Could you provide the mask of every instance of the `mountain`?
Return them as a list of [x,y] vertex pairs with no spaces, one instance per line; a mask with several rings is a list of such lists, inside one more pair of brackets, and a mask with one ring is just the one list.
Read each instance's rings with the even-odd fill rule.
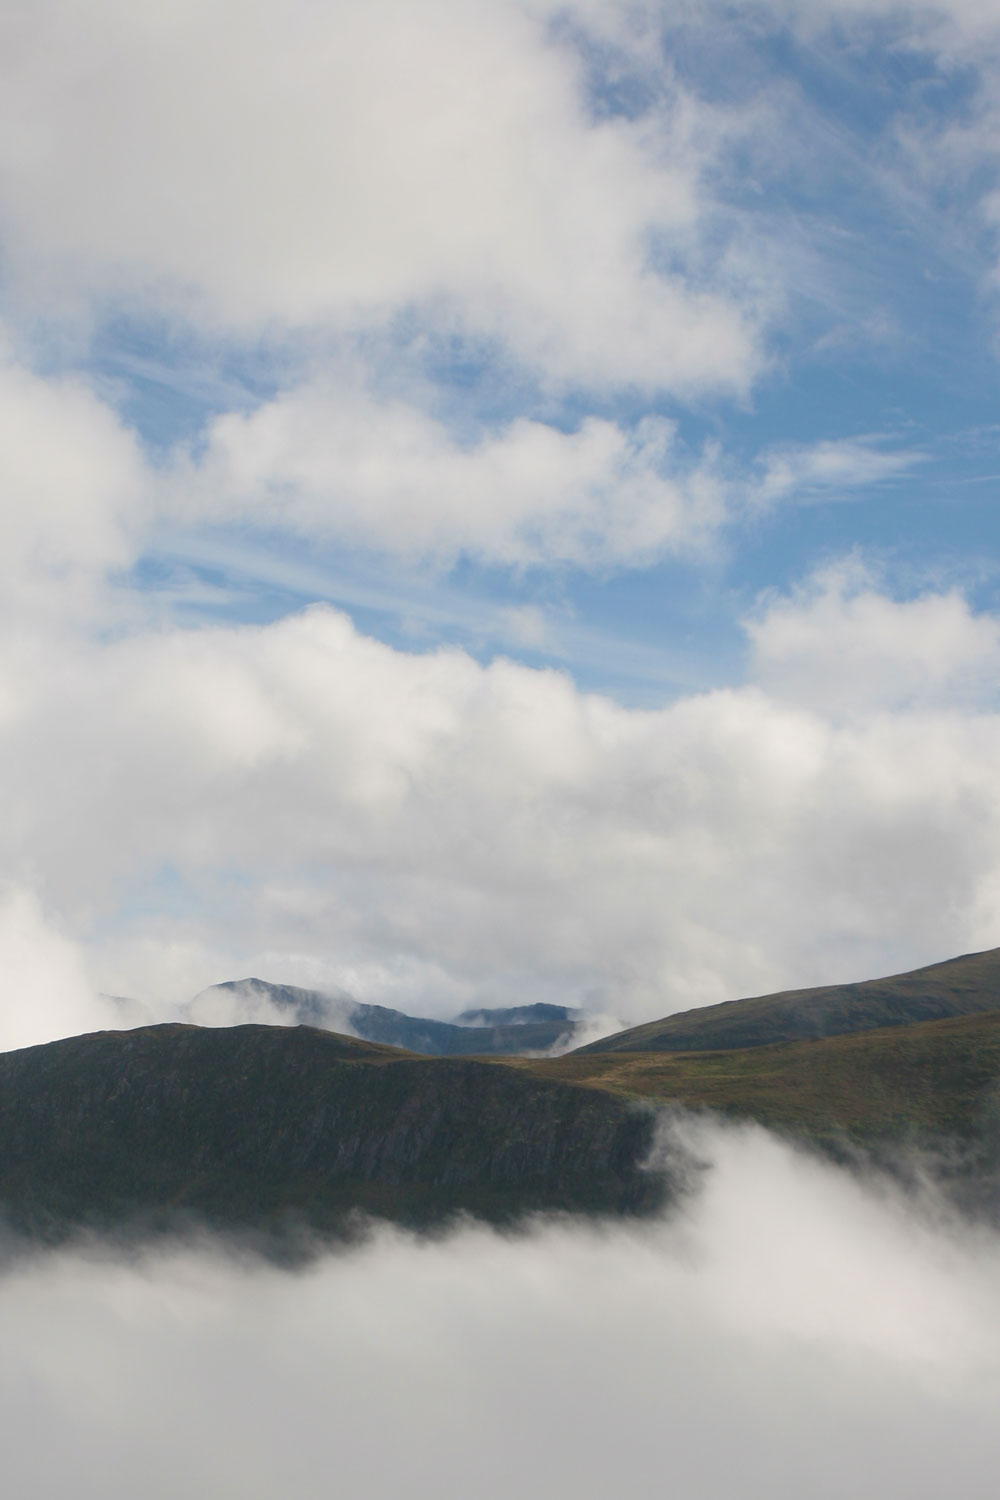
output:
[[937,1019],[990,1012],[1000,1009],[1000,948],[959,957],[895,976],[856,983],[788,991],[733,1001],[679,1013],[608,1036],[579,1050],[589,1052],[697,1051],[742,1048],[838,1035]]
[[499,1222],[536,1209],[619,1213],[637,1210],[657,1199],[660,1187],[641,1166],[652,1142],[653,1115],[610,1093],[481,1061],[422,1057],[309,1027],[247,1025],[231,1028],[164,1025],[73,1038],[0,1056],[0,1201],[15,1229],[54,1240],[75,1226],[168,1228],[190,1216],[227,1229],[275,1230],[295,1224],[322,1231],[341,1230],[358,1209],[410,1225],[431,1225],[463,1210]]
[[392,1008],[356,1002],[352,997],[248,978],[221,983],[201,993],[192,1004],[195,1019],[229,996],[253,1006],[273,1008],[301,1024],[351,1032],[358,1037],[430,1055],[447,1056],[513,1054],[543,1052],[570,1041],[581,1012],[567,1007],[541,1004],[465,1012],[455,1023],[410,1016]]
[[[358,1036],[426,1054],[442,1056],[505,1055],[548,1051],[556,1045],[570,1041],[576,1024],[564,1007],[530,1006],[470,1013],[472,1017],[483,1017],[481,1024],[467,1022],[463,1016],[460,1024],[416,1018],[379,1006],[358,1004],[351,1014],[351,1024]],[[536,1010],[562,1010],[559,1016],[534,1018],[526,1014]]]
[[500,1026],[534,1024],[552,1022],[574,1025],[580,1020],[582,1013],[579,1009],[545,1003],[534,1003],[521,1006],[486,1009],[482,1008],[466,1010],[457,1017],[457,1023],[468,1026]]
[[588,1047],[560,1058],[507,1064],[553,1079],[593,1087],[629,1099],[690,1110],[711,1110],[733,1118],[753,1121],[824,1148],[906,1146],[934,1150],[957,1145],[1000,1151],[1000,1009],[986,1013],[889,1026],[819,1039],[705,1051],[598,1052]]
[[[661,1149],[660,1122],[694,1110],[757,1123],[840,1159],[874,1158],[893,1172],[929,1166],[955,1200],[1000,1219],[1000,1013],[994,988],[997,953],[973,955],[887,980],[747,1000],[711,1009],[704,1034],[719,1044],[697,1051],[683,1028],[679,1045],[636,1050],[633,1038],[676,1023],[691,1029],[700,1012],[635,1030],[564,1056],[428,1056],[306,1025],[160,1026],[97,1033],[0,1055],[0,1206],[13,1228],[52,1242],[81,1227],[152,1232],[195,1223],[264,1236],[268,1244],[301,1244],[308,1234],[350,1233],[359,1211],[415,1227],[430,1228],[461,1212],[504,1223],[538,1210],[632,1215],[654,1208],[691,1178],[691,1160]],[[913,1020],[928,1009],[946,1015]]]

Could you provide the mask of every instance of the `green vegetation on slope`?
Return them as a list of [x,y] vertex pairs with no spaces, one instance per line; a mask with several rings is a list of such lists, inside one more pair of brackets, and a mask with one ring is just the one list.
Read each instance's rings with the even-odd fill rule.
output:
[[985,1014],[952,1018],[814,1040],[701,1052],[618,1052],[599,1054],[586,1049],[557,1059],[509,1061],[504,1064],[541,1076],[655,1103],[718,1111],[733,1117],[746,1118],[821,1143],[847,1139],[862,1145],[892,1141],[928,1144],[946,1138],[969,1139],[995,1135],[1000,1115],[1000,1010]]
[[699,1051],[752,1047],[852,1033],[939,1019],[1000,1010],[1000,948],[958,958],[899,975],[871,981],[791,991],[743,999],[679,1013],[613,1035],[578,1050],[582,1053],[673,1051]]

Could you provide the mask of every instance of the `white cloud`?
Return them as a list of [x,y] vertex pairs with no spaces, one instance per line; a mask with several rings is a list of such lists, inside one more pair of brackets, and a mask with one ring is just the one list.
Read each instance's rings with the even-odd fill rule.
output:
[[[585,98],[583,62],[549,30],[555,8],[431,0],[416,9],[397,0],[323,8],[302,0],[129,5],[117,1],[46,0],[28,10],[8,2],[0,13],[0,216],[8,264],[23,295],[141,296],[211,324],[245,332],[373,325],[415,306],[432,326],[498,341],[554,379],[576,385],[619,383],[676,390],[743,389],[759,364],[757,291],[713,249],[712,203],[701,178],[719,132],[711,112],[674,88],[672,100],[636,121],[592,117]],[[653,269],[652,235],[672,269]]]
[[903,476],[922,461],[924,455],[917,451],[879,446],[879,438],[851,438],[820,441],[814,444],[779,447],[766,451],[758,462],[764,473],[750,486],[749,497],[752,508],[768,509],[778,503],[836,499],[863,489],[871,489],[887,481]]
[[7,1051],[107,1027],[139,1024],[146,1018],[133,1008],[124,1008],[94,992],[79,947],[47,921],[38,898],[28,890],[9,888],[0,892],[0,971],[3,983],[3,999],[0,1008],[0,1051]]
[[649,562],[667,550],[698,546],[727,520],[726,492],[711,455],[692,463],[675,450],[674,423],[649,416],[630,430],[591,416],[573,433],[523,418],[496,433],[463,443],[440,422],[401,400],[382,400],[345,384],[318,384],[281,395],[245,416],[232,412],[213,421],[196,464],[180,463],[163,502],[168,515],[187,523],[234,519],[340,539],[380,551],[450,562],[461,553],[500,563],[571,562],[585,566]]
[[80,378],[39,377],[0,352],[0,359],[0,612],[26,620],[41,610],[64,619],[92,599],[110,570],[131,563],[135,541],[148,517],[149,489],[146,470],[134,437]]
[[849,497],[904,475],[922,460],[920,452],[884,446],[874,438],[841,439],[765,450],[745,473],[710,443],[697,454],[685,452],[672,421],[650,415],[628,427],[591,415],[570,432],[527,417],[463,438],[413,400],[375,395],[359,366],[351,373],[291,389],[245,413],[230,412],[215,418],[193,452],[180,452],[161,488],[161,512],[166,524],[191,529],[200,524],[237,522],[335,539],[376,552],[448,565],[459,555],[507,565],[568,563],[589,569],[651,565],[669,553],[694,555],[717,544],[721,534],[744,518],[775,507]]
[[511,606],[503,611],[502,620],[508,632],[508,638],[517,644],[530,650],[539,650],[557,654],[559,649],[557,636],[554,632],[551,620],[544,610],[532,605]]
[[[320,607],[270,626],[173,631],[40,651],[14,680],[0,769],[14,812],[3,829],[0,860],[13,879],[43,885],[52,916],[81,939],[100,988],[179,1002],[204,985],[243,975],[340,987],[359,998],[439,1015],[511,997],[558,1000],[637,1019],[788,984],[864,977],[997,942],[1000,925],[1000,727],[990,673],[995,628],[947,597],[909,604],[835,591],[803,604],[778,601],[754,626],[761,684],[688,696],[659,711],[634,711],[578,690],[568,677],[499,660],[484,668],[459,650],[406,654],[359,635],[344,616]],[[900,697],[899,682],[933,683],[939,686]]]
[[763,613],[748,626],[753,649],[755,679],[770,692],[787,700],[834,713],[863,714],[898,709],[962,707],[995,709],[1000,678],[1000,625],[992,615],[974,613],[960,592],[928,592],[906,601],[895,601],[879,591],[874,577],[858,566],[840,565],[822,571],[791,598],[769,600]]
[[[245,1024],[276,1025],[297,1024],[305,1018],[309,1024],[320,1024],[311,1011],[304,1017],[296,1010],[279,1005],[267,987],[251,977],[237,982],[229,987],[213,986],[193,997],[191,1004],[179,1010],[185,1021],[201,1026],[226,1027]],[[324,990],[322,1025],[343,1035],[356,1035],[351,1019],[354,1003],[350,997]]]
[[802,1496],[905,1494],[923,1500],[949,1493],[986,1500],[995,1490],[995,1410],[1000,1391],[1000,1254],[995,1233],[937,1224],[886,1194],[801,1158],[756,1132],[707,1134],[699,1144],[712,1165],[700,1196],[678,1221],[600,1229],[545,1222],[519,1237],[469,1227],[432,1243],[384,1233],[374,1243],[291,1275],[196,1246],[118,1260],[96,1249],[21,1262],[0,1278],[0,1425],[7,1483],[24,1500],[71,1492],[81,1500],[209,1494],[217,1500],[271,1500],[276,1493],[326,1498],[332,1482],[358,1500],[394,1495],[604,1499],[615,1493],[660,1500],[666,1483],[676,1500],[798,1500]]

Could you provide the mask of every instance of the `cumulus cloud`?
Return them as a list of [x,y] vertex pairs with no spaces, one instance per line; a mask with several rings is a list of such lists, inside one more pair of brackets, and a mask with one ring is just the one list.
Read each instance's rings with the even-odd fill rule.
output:
[[904,603],[827,584],[813,598],[778,600],[754,622],[757,683],[682,697],[658,711],[636,711],[579,690],[567,676],[498,659],[485,667],[461,651],[403,652],[361,635],[342,614],[322,606],[267,626],[167,630],[96,642],[63,642],[15,670],[0,767],[15,813],[4,826],[0,858],[15,879],[42,878],[52,914],[87,945],[101,989],[184,1000],[204,985],[250,973],[446,1017],[472,1004],[548,999],[635,1019],[785,985],[864,977],[996,943],[1000,914],[1000,723],[992,693],[995,626],[947,595]]
[[742,521],[779,506],[849,498],[904,475],[922,460],[919,453],[865,437],[766,449],[744,472],[713,443],[691,454],[678,439],[676,422],[650,415],[628,425],[591,415],[570,430],[523,417],[471,437],[454,431],[411,398],[377,396],[357,365],[349,378],[330,377],[291,389],[245,413],[229,412],[214,418],[193,449],[179,452],[159,488],[161,517],[180,527],[237,522],[327,539],[440,566],[468,556],[495,565],[571,565],[591,569],[650,566],[671,553],[692,557],[711,550]]
[[97,1249],[20,1262],[0,1279],[5,1336],[0,1357],[0,1422],[8,1483],[25,1500],[70,1490],[82,1500],[209,1490],[216,1497],[326,1496],[332,1483],[361,1500],[395,1494],[604,1500],[611,1493],[696,1500],[902,1493],[927,1500],[952,1492],[983,1500],[995,1489],[995,1408],[1000,1389],[1000,1251],[995,1234],[964,1230],[793,1153],[757,1132],[702,1135],[698,1148],[712,1167],[683,1217],[637,1228],[589,1229],[545,1222],[519,1237],[468,1227],[432,1243],[384,1232],[371,1244],[292,1274],[191,1246],[121,1261]]
[[24,294],[139,297],[237,332],[378,325],[413,307],[429,325],[497,341],[556,381],[582,385],[622,382],[684,391],[743,388],[759,364],[757,296],[710,246],[712,204],[703,171],[717,134],[711,111],[676,86],[638,120],[591,111],[583,56],[553,20],[574,16],[573,7],[433,1],[416,10],[396,0],[331,8],[266,1],[131,6],[103,0],[97,10],[68,0],[49,0],[31,9],[4,7],[0,125],[0,215],[10,270]]
[[974,612],[961,592],[929,592],[898,602],[880,591],[875,577],[858,564],[842,564],[821,571],[789,598],[771,598],[760,617],[748,623],[756,680],[778,697],[834,713],[888,713],[897,709],[994,709],[1000,668],[1000,626],[993,615]]
[[589,417],[573,432],[521,417],[496,433],[465,442],[417,407],[399,400],[379,400],[360,389],[330,384],[305,387],[285,394],[245,415],[229,413],[213,421],[195,462],[181,465],[170,486],[169,513],[182,521],[234,518],[342,540],[374,549],[450,563],[461,553],[507,564],[572,562],[586,566],[645,563],[672,549],[696,547],[728,520],[727,493],[710,455],[694,463],[676,452],[674,423],[648,416],[629,431],[610,421]]
[[[692,454],[677,440],[676,423],[651,415],[628,425],[587,416],[572,431],[524,417],[471,437],[460,435],[412,398],[377,396],[362,367],[297,386],[244,413],[229,411],[211,421],[194,448],[181,446],[155,466],[135,435],[82,376],[39,375],[9,356],[0,362],[0,483],[7,499],[0,525],[1,609],[7,616],[66,624],[109,609],[108,577],[125,574],[143,552],[175,536],[181,549],[209,528],[235,525],[335,542],[440,568],[464,557],[507,566],[568,564],[589,569],[644,567],[671,553],[693,557],[711,547],[749,511],[868,485],[906,470],[913,456],[844,441],[762,456],[755,471],[741,477],[713,446]],[[130,605],[121,590],[116,605],[122,615]],[[529,622],[510,622],[522,635]]]
[[0,612],[24,623],[40,613],[63,620],[92,601],[110,570],[130,564],[149,515],[150,484],[147,469],[135,437],[80,377],[37,376],[4,350],[0,333],[0,583]]

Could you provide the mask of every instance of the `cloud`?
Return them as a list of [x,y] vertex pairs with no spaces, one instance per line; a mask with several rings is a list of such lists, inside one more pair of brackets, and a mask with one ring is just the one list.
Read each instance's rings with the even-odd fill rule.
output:
[[[251,343],[369,333],[467,340],[479,355],[522,363],[551,385],[582,390],[666,391],[685,399],[746,393],[769,363],[768,332],[821,261],[826,298],[837,276],[819,246],[809,272],[788,240],[803,232],[769,195],[796,152],[790,130],[810,137],[807,171],[814,174],[829,144],[796,83],[749,54],[741,103],[722,104],[715,55],[719,35],[805,26],[833,58],[842,57],[844,24],[890,44],[931,48],[945,70],[960,37],[990,86],[990,5],[782,4],[751,6],[742,28],[724,6],[523,3],[428,0],[418,16],[400,0],[317,8],[306,0],[125,5],[118,1],[41,0],[28,11],[9,2],[0,11],[0,222],[12,315],[129,308]],[[907,113],[902,109],[867,155],[892,155]],[[910,158],[909,186],[921,175]]]
[[179,466],[165,506],[180,521],[232,520],[336,538],[375,550],[448,563],[463,554],[505,564],[568,562],[585,566],[642,564],[669,550],[698,546],[726,520],[725,493],[710,456],[693,463],[675,450],[675,424],[649,416],[629,430],[592,416],[570,433],[525,417],[471,441],[462,441],[438,421],[402,400],[382,400],[351,387],[318,384],[284,394],[245,415],[230,412],[212,422],[196,463]]
[[25,1500],[70,1490],[82,1499],[209,1492],[219,1500],[328,1495],[331,1481],[360,1500],[394,1494],[605,1498],[624,1489],[641,1500],[662,1496],[665,1478],[677,1500],[889,1493],[933,1500],[946,1491],[984,1500],[995,1488],[995,1408],[1000,1389],[1000,1255],[995,1234],[940,1222],[891,1196],[798,1156],[758,1132],[703,1135],[699,1149],[714,1163],[688,1213],[674,1221],[604,1230],[543,1222],[527,1235],[502,1236],[470,1226],[431,1243],[386,1232],[369,1245],[292,1275],[194,1245],[124,1260],[96,1249],[20,1262],[0,1280],[5,1335],[0,1360],[0,1423],[9,1485]]
[[869,0],[800,0],[761,0],[755,11],[817,36],[841,29],[850,22],[857,30],[890,38],[893,44],[900,47],[935,47],[943,51],[963,38],[995,36],[998,28],[997,12],[992,0]]
[[398,0],[330,7],[263,0],[144,5],[48,0],[31,9],[4,7],[0,123],[0,210],[8,267],[23,296],[139,300],[236,334],[379,326],[414,308],[424,325],[499,343],[555,381],[580,386],[621,383],[687,392],[744,389],[760,363],[757,298],[745,275],[727,271],[704,169],[712,158],[713,112],[675,85],[637,120],[591,110],[582,53],[552,22],[559,15],[587,25],[585,9],[430,0],[418,13]]
[[225,1027],[246,1024],[275,1025],[319,1025],[343,1035],[357,1035],[351,1019],[355,1004],[349,995],[323,991],[322,1002],[312,999],[303,1006],[278,1003],[271,991],[255,979],[245,979],[228,985],[212,987],[195,996],[190,1005],[181,1009],[184,1020],[199,1026]]
[[948,595],[901,603],[832,582],[797,600],[777,600],[753,622],[757,682],[686,696],[656,711],[633,710],[579,690],[567,676],[498,659],[485,667],[461,651],[401,652],[360,634],[342,614],[322,606],[267,626],[159,630],[111,639],[54,643],[13,667],[0,771],[14,810],[1,835],[0,861],[12,880],[42,889],[51,917],[82,942],[98,988],[176,1004],[212,982],[246,975],[344,990],[363,1000],[446,1017],[469,1005],[547,999],[635,1019],[780,986],[866,977],[995,943],[1000,922],[1000,720],[994,699],[995,624]]
[[[623,568],[699,547],[759,507],[825,497],[897,478],[919,455],[866,438],[771,448],[743,475],[711,448],[690,459],[667,419],[579,414],[568,427],[525,414],[458,428],[437,397],[322,358],[252,410],[218,415],[192,448],[152,469],[133,435],[83,379],[38,374],[8,356],[0,371],[0,476],[14,500],[0,525],[4,604],[0,768],[9,796],[0,867],[18,889],[37,891],[50,924],[79,940],[99,987],[178,1003],[209,983],[251,971],[440,1014],[525,994],[637,1018],[786,983],[855,977],[995,941],[1000,920],[995,623],[952,594],[896,602],[872,583],[828,579],[769,603],[751,620],[748,682],[641,713],[579,690],[568,677],[450,651],[392,651],[322,607],[268,626],[177,629],[107,579],[165,536],[216,528],[223,554],[240,526],[430,562]],[[445,328],[509,326],[517,350],[549,371],[641,382],[646,360],[698,359],[699,341],[664,329],[659,294],[694,296],[687,269],[704,252],[698,287],[717,295],[703,168],[726,129],[667,78],[662,97],[610,116],[588,87],[581,36],[544,8],[432,6],[420,24],[385,0],[370,11],[252,5],[135,9],[103,0],[100,16],[69,1],[1,12],[13,77],[0,105],[0,204],[13,288],[48,296],[56,273],[78,289],[132,288],[219,331],[264,338],[314,318],[356,328],[424,301]],[[658,49],[614,7],[575,15],[607,38],[598,73],[617,48]],[[496,610],[494,632],[529,648],[558,638],[558,618]],[[629,257],[651,223],[667,227],[669,274]],[[713,380],[750,367],[712,335]],[[169,132],[161,106],[188,101]]]
[[755,680],[781,698],[836,714],[889,713],[897,709],[995,708],[1000,667],[1000,626],[992,614],[975,614],[961,592],[929,592],[899,602],[879,591],[875,578],[858,565],[836,565],[820,572],[790,598],[770,598],[759,618],[747,624],[753,651]]
[[[994,184],[1000,145],[1000,118],[995,103],[1000,75],[1000,14],[993,0],[908,0],[778,0],[764,8],[771,18],[807,35],[809,45],[825,49],[832,43],[844,56],[845,44],[863,56],[876,56],[885,49],[919,67],[930,65],[935,82],[932,94],[920,88],[900,97],[873,153],[882,170],[882,191],[895,197],[904,217],[930,253],[956,268],[960,278],[978,281],[977,292],[995,294],[998,273],[996,231],[1000,216]],[[942,109],[935,95],[947,95],[949,106]]]
[[753,508],[768,509],[781,502],[803,502],[834,499],[865,489],[869,490],[885,482],[905,475],[922,461],[924,456],[918,451],[881,447],[879,438],[849,438],[776,448],[763,453],[758,463],[764,472],[750,490],[750,503]]
[[495,565],[570,565],[590,569],[650,566],[669,554],[697,557],[748,517],[786,505],[843,499],[909,473],[923,458],[919,452],[886,446],[876,438],[841,439],[767,449],[743,472],[712,443],[691,454],[678,439],[675,422],[649,415],[628,426],[591,415],[569,431],[524,416],[472,437],[457,434],[413,399],[379,396],[366,387],[363,370],[355,368],[351,378],[323,379],[286,391],[246,413],[228,412],[212,420],[193,451],[179,451],[159,494],[163,521],[189,530],[199,524],[242,524],[330,539],[403,559],[447,566],[463,555]]
[[18,362],[0,345],[0,533],[0,611],[25,623],[40,612],[64,620],[93,602],[109,571],[132,563],[136,543],[148,519],[149,477],[135,437],[79,377],[38,376]]
[[199,538],[235,527],[331,542],[440,569],[466,557],[499,566],[570,565],[591,570],[648,566],[670,553],[696,558],[750,510],[874,483],[908,468],[913,455],[872,450],[865,442],[830,443],[761,457],[766,477],[740,476],[712,445],[692,454],[677,438],[676,423],[651,415],[627,425],[587,416],[572,431],[522,416],[470,438],[423,409],[414,391],[408,399],[376,395],[360,366],[291,389],[245,412],[229,411],[211,420],[194,449],[182,446],[155,465],[134,433],[81,375],[39,375],[9,355],[0,364],[0,482],[9,501],[0,520],[1,611],[56,626],[115,609],[123,618],[138,603],[120,588],[114,601],[106,586],[116,573],[121,582],[138,557],[172,545],[197,551]]
[[3,1002],[0,1008],[0,1051],[12,1050],[107,1027],[138,1024],[147,1018],[136,1008],[125,1007],[94,992],[79,947],[47,921],[39,899],[31,892],[8,887],[0,893],[0,970],[3,976]]

